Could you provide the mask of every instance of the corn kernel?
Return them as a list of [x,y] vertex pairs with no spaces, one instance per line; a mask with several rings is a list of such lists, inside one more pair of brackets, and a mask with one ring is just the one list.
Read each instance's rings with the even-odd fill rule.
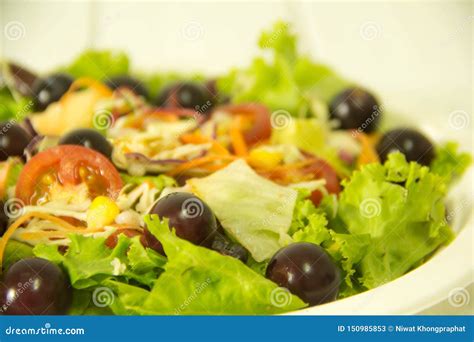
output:
[[278,152],[267,151],[262,149],[255,149],[250,152],[249,156],[251,165],[256,167],[265,168],[271,168],[276,166],[280,164],[283,158],[282,154]]
[[41,182],[45,185],[52,185],[56,180],[54,175],[47,173],[49,174],[45,174],[41,179]]
[[115,202],[109,198],[104,196],[97,196],[92,202],[87,212],[87,226],[90,228],[99,228],[113,223],[116,217],[120,212],[119,208]]

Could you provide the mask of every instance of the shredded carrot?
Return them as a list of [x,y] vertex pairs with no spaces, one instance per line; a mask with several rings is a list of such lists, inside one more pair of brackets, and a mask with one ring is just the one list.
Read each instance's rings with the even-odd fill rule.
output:
[[197,158],[185,163],[180,165],[173,170],[168,173],[171,176],[181,173],[185,171],[208,163],[214,161],[218,159],[218,156],[204,156],[206,157]]
[[192,133],[180,135],[182,136],[180,138],[183,143],[190,144],[202,144],[211,142],[210,143],[212,144],[211,151],[217,154],[222,155],[229,155],[229,151],[222,145],[218,142],[217,141],[203,135],[199,132],[196,132]]
[[243,135],[241,130],[242,126],[242,117],[239,115],[237,115],[234,120],[233,124],[230,130],[231,143],[235,154],[238,156],[246,156],[248,153],[248,149]]
[[193,168],[200,167],[207,170],[209,167],[212,171],[212,166],[206,166],[206,164],[216,161],[220,160],[226,162],[234,160],[235,158],[231,156],[210,155],[203,157],[194,159],[190,161],[180,165],[174,169],[168,172],[168,175],[173,176],[184,172]]
[[219,155],[227,156],[230,155],[229,151],[222,145],[216,141],[214,140],[212,143],[211,151]]
[[25,222],[29,219],[34,216],[32,212],[22,216],[13,223],[7,230],[0,241],[0,272],[1,274],[2,270],[3,257],[6,245],[8,241],[16,230],[17,229]]
[[190,144],[200,144],[207,143],[211,141],[211,139],[203,135],[199,132],[194,132],[192,133],[184,134],[180,136],[180,138],[183,143]]
[[378,162],[379,160],[378,155],[375,149],[375,147],[377,136],[369,136],[361,132],[357,132],[356,137],[360,142],[362,149],[360,154],[357,160],[357,166],[359,166],[371,163]]
[[[42,219],[50,221],[58,224],[69,230],[74,231],[79,229],[82,227],[76,227],[61,219],[45,213],[35,212],[29,212],[16,220],[7,230],[4,234],[0,241],[0,271],[1,273],[1,268],[3,261],[4,252],[8,241],[17,229],[24,223],[30,219],[34,217],[42,218]],[[86,229],[85,227],[81,229]]]

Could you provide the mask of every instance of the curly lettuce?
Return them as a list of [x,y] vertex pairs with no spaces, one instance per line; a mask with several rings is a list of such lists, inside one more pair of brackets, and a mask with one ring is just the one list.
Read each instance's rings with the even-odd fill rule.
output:
[[355,171],[351,178],[343,182],[344,189],[340,195],[337,211],[339,221],[350,234],[366,234],[370,236],[370,244],[359,265],[361,285],[369,289],[375,287],[397,278],[416,266],[442,245],[450,241],[453,235],[445,219],[445,210],[444,199],[447,189],[446,185],[442,177],[432,172],[428,168],[413,162],[408,163],[401,153],[392,153],[384,165],[377,163],[365,165],[360,171]]
[[472,156],[468,153],[458,151],[458,144],[455,142],[449,142],[439,147],[438,147],[435,158],[432,162],[430,166],[431,171],[444,179],[448,185],[460,178],[460,177],[470,165],[472,161]]
[[363,290],[361,285],[358,280],[357,265],[361,260],[365,254],[370,243],[370,236],[367,234],[351,234],[339,233],[329,227],[329,223],[327,215],[323,209],[315,207],[313,203],[302,194],[296,204],[292,224],[290,230],[292,237],[295,242],[308,242],[316,244],[324,247],[333,260],[339,267],[342,272],[343,277],[343,281],[340,286],[339,295],[340,298],[355,294]]
[[39,244],[33,250],[35,256],[40,257],[61,265],[67,270],[73,287],[77,289],[84,289],[99,285],[106,279],[113,277],[126,282],[134,281],[150,287],[159,275],[166,259],[151,249],[145,249],[141,244],[138,237],[130,239],[123,234],[119,235],[116,246],[112,249],[105,245],[106,238],[96,237],[87,237],[74,234],[70,236],[71,242],[66,253],[62,254],[56,245]]
[[130,70],[130,64],[128,56],[124,52],[108,50],[86,50],[77,57],[72,63],[62,69],[66,72],[77,78],[82,77],[89,77],[98,80],[107,80],[109,77],[128,74]]
[[271,52],[272,58],[256,57],[248,68],[234,69],[229,73],[218,80],[218,87],[220,91],[231,95],[233,101],[237,103],[248,102],[257,102],[265,104],[273,110],[284,110],[297,117],[302,117],[321,114],[315,104],[319,101],[327,102],[336,94],[349,84],[326,66],[312,62],[309,57],[297,55],[297,39],[288,23],[280,21],[275,24],[271,30],[262,32],[259,41],[259,46],[262,50]]

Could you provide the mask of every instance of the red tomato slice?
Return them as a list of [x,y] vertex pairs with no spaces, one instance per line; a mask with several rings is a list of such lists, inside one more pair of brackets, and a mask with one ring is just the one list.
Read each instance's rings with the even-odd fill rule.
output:
[[[323,178],[327,181],[325,187],[330,194],[338,194],[341,190],[339,180],[336,173],[332,167],[325,161],[321,159],[315,159],[315,162],[304,168],[302,172],[308,173],[314,175],[317,180]],[[320,190],[315,190],[317,191],[313,191],[310,198],[315,205],[319,205],[322,199],[323,195]]]
[[103,195],[113,198],[117,197],[123,185],[120,175],[113,164],[105,157],[101,154],[91,149],[85,147],[73,145],[62,145],[51,148],[36,155],[30,159],[23,169],[19,177],[16,187],[16,197],[21,200],[26,204],[36,203],[41,196],[48,193],[48,190],[52,183],[57,182],[63,186],[74,185],[85,182],[88,186],[91,197]]
[[245,142],[249,145],[253,145],[257,143],[270,138],[271,134],[271,125],[270,114],[267,108],[263,105],[254,103],[244,104],[228,105],[220,107],[217,109],[236,115],[240,115],[249,116],[252,121],[251,127],[243,132]]

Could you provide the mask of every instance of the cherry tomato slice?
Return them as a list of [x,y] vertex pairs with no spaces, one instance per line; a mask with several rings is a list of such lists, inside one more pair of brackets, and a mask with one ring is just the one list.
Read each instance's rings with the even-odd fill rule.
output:
[[120,229],[118,230],[117,230],[107,237],[105,244],[108,247],[112,249],[115,248],[118,242],[118,236],[123,233],[126,237],[131,238],[135,236],[139,236],[142,237],[143,233],[137,230],[133,229]]
[[[321,159],[315,159],[314,163],[309,165],[303,169],[303,173],[313,174],[317,180],[323,178],[327,181],[325,186],[329,194],[338,194],[341,190],[339,180],[336,173],[332,167],[325,161]],[[310,198],[315,205],[319,205],[322,199],[323,195],[320,190],[315,190],[317,191],[313,191]]]
[[89,191],[91,195],[105,195],[113,198],[117,197],[123,185],[120,175],[113,164],[103,155],[91,149],[82,146],[72,145],[60,145],[39,153],[29,160],[23,169],[19,177],[16,188],[16,197],[21,200],[26,204],[36,203],[38,192],[47,192],[48,187],[44,184],[58,183],[64,186],[75,185],[84,182],[88,185]]
[[235,115],[240,115],[249,116],[252,121],[251,127],[243,132],[245,142],[249,145],[253,145],[257,143],[270,138],[271,134],[271,125],[270,114],[267,108],[260,104],[251,103],[247,104],[242,104],[228,105],[220,107],[217,110],[226,112]]

